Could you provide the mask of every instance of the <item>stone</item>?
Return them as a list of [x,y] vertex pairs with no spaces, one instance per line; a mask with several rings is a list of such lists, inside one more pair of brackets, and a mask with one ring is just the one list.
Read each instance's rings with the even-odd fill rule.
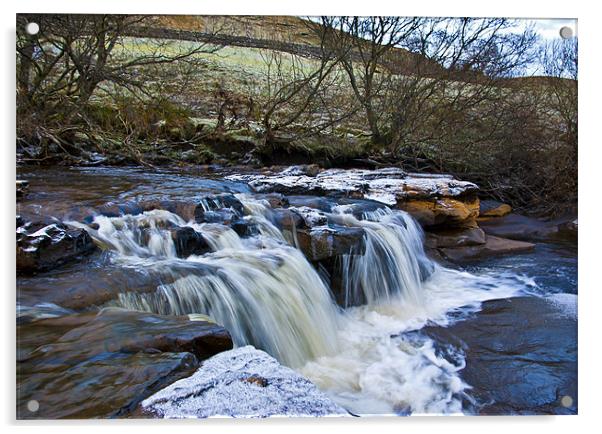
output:
[[185,258],[191,255],[201,255],[212,250],[209,245],[201,233],[195,231],[192,227],[185,226],[184,227],[180,227],[171,230],[171,236],[173,240],[178,257]]
[[429,248],[435,248],[456,247],[481,245],[486,243],[486,236],[483,230],[479,228],[468,228],[464,229],[450,229],[434,232],[427,232],[426,234],[425,245]]
[[54,223],[47,225],[43,225],[38,222],[27,222],[21,221],[21,226],[17,227],[16,258],[17,271],[21,273],[29,273],[50,270],[94,251],[96,247],[90,235],[83,229],[69,227],[61,223]]
[[[385,168],[373,170],[355,169],[333,169],[321,171],[313,175],[294,166],[279,172],[270,172],[259,174],[229,175],[225,179],[247,182],[253,191],[260,193],[274,192],[290,195],[323,195],[371,200],[404,210],[413,214],[425,227],[443,224],[461,227],[476,227],[476,218],[479,212],[478,187],[473,183],[457,180],[448,175],[419,174],[407,173],[397,168]],[[291,205],[298,205],[289,198]]]
[[353,169],[332,169],[323,171],[311,176],[289,168],[277,173],[236,175],[226,176],[228,180],[248,182],[252,189],[257,192],[277,192],[290,195],[299,194],[335,194],[343,196],[371,199],[390,205],[395,205],[398,200],[412,198],[457,197],[476,193],[479,189],[474,183],[459,181],[448,175],[408,174],[398,168],[386,168],[373,170]]
[[559,231],[558,222],[548,222],[525,216],[518,214],[512,213],[501,218],[479,219],[479,226],[489,235],[517,240],[530,241],[539,241],[554,240],[557,236]]
[[461,262],[480,259],[491,256],[504,254],[519,253],[532,250],[536,245],[526,242],[513,240],[487,235],[485,244],[477,245],[467,245],[462,247],[448,248],[440,248],[439,250],[446,259],[455,262]]
[[352,254],[362,255],[365,251],[365,233],[362,228],[338,226],[335,225],[331,226],[323,226],[299,230],[297,236],[299,247],[307,258],[311,261],[320,261],[329,258],[346,254]]
[[[459,349],[465,357],[466,364],[461,373],[462,379],[471,386],[467,393],[475,401],[467,403],[466,411],[488,415],[508,415],[577,414],[577,294],[553,294],[545,297],[515,297],[484,302],[480,311],[461,321],[456,321],[445,327],[428,326],[423,331],[440,344],[443,352],[451,346]],[[572,396],[572,404],[566,407],[561,402],[563,396]]]
[[424,227],[442,226],[465,227],[469,228],[473,227],[477,227],[476,219],[478,215],[479,205],[479,198],[468,201],[462,201],[450,198],[442,198],[430,200],[421,199],[398,202],[397,207],[409,213]]
[[481,200],[480,203],[479,218],[504,217],[512,212],[512,208],[510,205],[500,202],[492,200]]
[[144,211],[151,211],[157,209],[171,212],[177,215],[186,221],[194,220],[195,210],[198,205],[199,204],[192,201],[158,200],[150,200],[148,201],[142,201],[140,205]]
[[[244,216],[244,206],[233,194],[223,193],[204,197],[196,207],[194,213],[194,218],[197,223],[209,222],[212,219],[217,219],[216,215],[212,213],[218,211],[225,220],[229,216]],[[225,212],[230,212],[227,216]],[[231,222],[233,217],[229,217]]]
[[219,354],[205,361],[201,367],[191,376],[176,382],[146,399],[140,404],[141,415],[165,418],[204,418],[216,416],[238,417],[309,416],[349,415],[346,411],[332,401],[307,379],[289,368],[281,365],[272,356],[249,345]]
[[270,219],[275,226],[284,231],[293,232],[297,229],[302,227],[304,223],[303,218],[299,214],[294,212],[289,209],[285,208],[278,208],[273,210],[270,214]]
[[230,226],[240,237],[247,237],[257,235],[259,232],[257,225],[250,220],[243,218],[239,218],[231,223]]
[[145,211],[139,203],[130,201],[131,202],[118,203],[114,203],[110,202],[98,208],[97,213],[104,216],[109,217],[117,217],[125,215],[136,215],[141,214]]
[[[47,418],[85,418],[127,416],[141,400],[171,383],[193,373],[199,361],[232,348],[232,341],[228,332],[220,326],[207,321],[192,321],[187,317],[164,316],[109,307],[96,313],[71,314],[63,317],[44,319],[18,326],[18,335],[25,345],[17,364],[18,395],[17,410],[20,417]],[[31,398],[41,402],[40,411],[35,414],[28,413],[25,406]],[[40,339],[47,342],[33,343]],[[46,332],[40,337],[39,330]]]
[[20,198],[26,195],[28,191],[29,187],[29,182],[25,180],[16,180],[16,194],[17,198]]
[[313,208],[303,206],[301,207],[290,207],[289,210],[296,214],[300,216],[303,223],[302,227],[312,228],[316,226],[321,226],[326,225],[328,221],[328,217],[322,212]]

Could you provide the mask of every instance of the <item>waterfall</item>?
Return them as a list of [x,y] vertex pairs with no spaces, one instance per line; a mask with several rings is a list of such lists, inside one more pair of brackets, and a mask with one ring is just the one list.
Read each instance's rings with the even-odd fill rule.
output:
[[390,302],[392,297],[399,296],[407,303],[420,306],[424,301],[421,288],[422,282],[434,269],[433,263],[426,257],[423,247],[423,234],[421,228],[407,213],[384,208],[364,213],[361,220],[350,214],[342,214],[340,220],[347,225],[362,227],[366,232],[365,253],[361,255],[353,253],[343,256],[343,283],[345,290],[345,306],[363,304],[373,305]]
[[[241,195],[237,217],[251,224],[254,230],[243,237],[223,224],[186,222],[171,212],[155,210],[134,216],[109,217],[97,216],[89,230],[96,242],[112,252],[111,259],[125,266],[152,267],[166,276],[165,282],[149,293],[124,292],[112,303],[125,308],[165,314],[205,314],[229,330],[236,346],[251,344],[266,351],[288,366],[298,369],[341,405],[356,413],[399,414],[429,412],[461,412],[466,386],[457,373],[464,367],[462,354],[442,355],[428,337],[411,334],[430,322],[445,324],[451,312],[474,309],[483,299],[509,296],[517,291],[514,282],[504,286],[499,278],[494,280],[446,269],[433,263],[426,257],[423,247],[423,234],[417,223],[405,212],[381,209],[355,217],[347,206],[335,207],[328,215],[329,222],[336,225],[362,228],[365,234],[362,252],[354,250],[340,258],[346,310],[339,307],[325,281],[297,247],[295,233],[286,235],[271,223],[269,202]],[[172,235],[174,230],[190,226],[203,237],[210,249],[206,254],[178,258]],[[203,206],[209,213],[215,204],[207,203]]]
[[126,293],[119,295],[119,305],[130,309],[151,311],[162,314],[176,314],[202,313],[208,315],[221,324],[230,332],[236,345],[241,346],[249,343],[268,352],[289,366],[299,367],[309,359],[337,352],[336,331],[338,327],[338,309],[331,299],[329,291],[317,274],[299,251],[289,246],[275,245],[267,249],[222,250],[202,257],[189,257],[189,261],[209,266],[213,271],[205,276],[189,275],[178,278],[173,283],[160,286],[157,292],[148,294]]

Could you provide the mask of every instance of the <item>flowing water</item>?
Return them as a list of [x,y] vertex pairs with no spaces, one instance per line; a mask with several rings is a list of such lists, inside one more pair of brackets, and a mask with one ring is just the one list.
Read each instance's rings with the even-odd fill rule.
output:
[[[245,192],[244,186],[236,186],[238,199],[244,204],[244,218],[258,225],[258,233],[243,238],[226,226],[210,223],[198,224],[166,211],[155,210],[136,215],[114,217],[96,216],[94,230],[86,226],[97,243],[106,249],[110,267],[158,272],[162,283],[151,291],[121,291],[109,305],[164,314],[206,314],[229,330],[237,346],[250,344],[262,349],[309,378],[338,403],[354,414],[460,413],[471,402],[470,387],[460,377],[466,361],[462,351],[449,347],[444,351],[430,338],[418,332],[427,325],[449,325],[478,311],[482,302],[536,291],[538,284],[509,267],[485,267],[468,272],[445,268],[428,259],[424,252],[422,230],[407,213],[382,208],[356,217],[343,207],[332,206],[329,219],[340,225],[364,229],[366,236],[365,251],[362,255],[351,253],[342,257],[344,308],[336,304],[327,283],[296,246],[296,238],[280,231],[272,222],[268,204]],[[210,246],[210,253],[178,259],[169,228],[187,226],[202,234]]]

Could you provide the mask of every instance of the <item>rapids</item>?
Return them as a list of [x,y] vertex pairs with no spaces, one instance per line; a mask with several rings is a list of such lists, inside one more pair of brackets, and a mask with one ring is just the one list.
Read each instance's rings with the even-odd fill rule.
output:
[[[460,379],[459,372],[464,366],[464,355],[457,350],[441,351],[431,339],[416,332],[428,324],[446,325],[479,309],[480,303],[489,299],[510,297],[530,285],[512,274],[473,274],[447,269],[427,259],[423,247],[423,233],[418,224],[405,212],[382,209],[355,217],[344,207],[334,207],[328,218],[340,225],[364,228],[367,246],[363,255],[351,253],[343,257],[345,299],[344,308],[337,305],[326,282],[296,247],[296,237],[283,234],[271,221],[271,210],[266,202],[240,193],[237,197],[244,205],[244,218],[257,224],[258,234],[242,238],[233,230],[219,224],[187,222],[171,212],[155,210],[136,215],[113,217],[95,216],[96,230],[89,230],[95,241],[111,251],[111,260],[123,267],[156,269],[169,278],[152,293],[123,292],[110,305],[162,314],[206,314],[231,332],[236,346],[253,345],[276,357],[280,362],[300,371],[338,403],[354,414],[461,413],[465,402],[470,402],[469,386]],[[202,234],[212,249],[209,253],[179,258],[168,229],[174,227],[189,226]]]

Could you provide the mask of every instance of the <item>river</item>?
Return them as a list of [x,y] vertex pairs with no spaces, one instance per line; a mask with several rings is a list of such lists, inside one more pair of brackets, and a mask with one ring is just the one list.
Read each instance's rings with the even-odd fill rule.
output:
[[[577,252],[575,244],[537,243],[534,252],[479,260],[463,267],[447,268],[428,258],[423,248],[423,233],[419,225],[405,212],[369,207],[361,215],[349,213],[350,203],[329,198],[328,220],[346,228],[359,228],[367,235],[363,253],[341,257],[343,294],[334,297],[330,280],[295,247],[295,240],[275,226],[270,204],[253,194],[245,183],[223,181],[223,173],[100,167],[96,168],[18,169],[19,176],[30,181],[30,192],[18,205],[17,212],[28,219],[52,216],[87,229],[103,251],[53,271],[18,278],[18,311],[59,316],[111,306],[171,315],[206,314],[228,329],[238,347],[250,344],[262,349],[310,379],[333,400],[354,415],[413,414],[527,414],[576,413]],[[202,201],[208,194],[231,193],[242,203],[245,219],[258,229],[246,237],[221,224],[188,222],[170,211],[153,210],[137,215],[96,216],[85,224],[76,218],[109,202],[120,204],[141,199]],[[180,258],[167,232],[168,227],[190,227],[204,235],[211,252]],[[49,338],[41,331],[17,346],[41,345]]]

